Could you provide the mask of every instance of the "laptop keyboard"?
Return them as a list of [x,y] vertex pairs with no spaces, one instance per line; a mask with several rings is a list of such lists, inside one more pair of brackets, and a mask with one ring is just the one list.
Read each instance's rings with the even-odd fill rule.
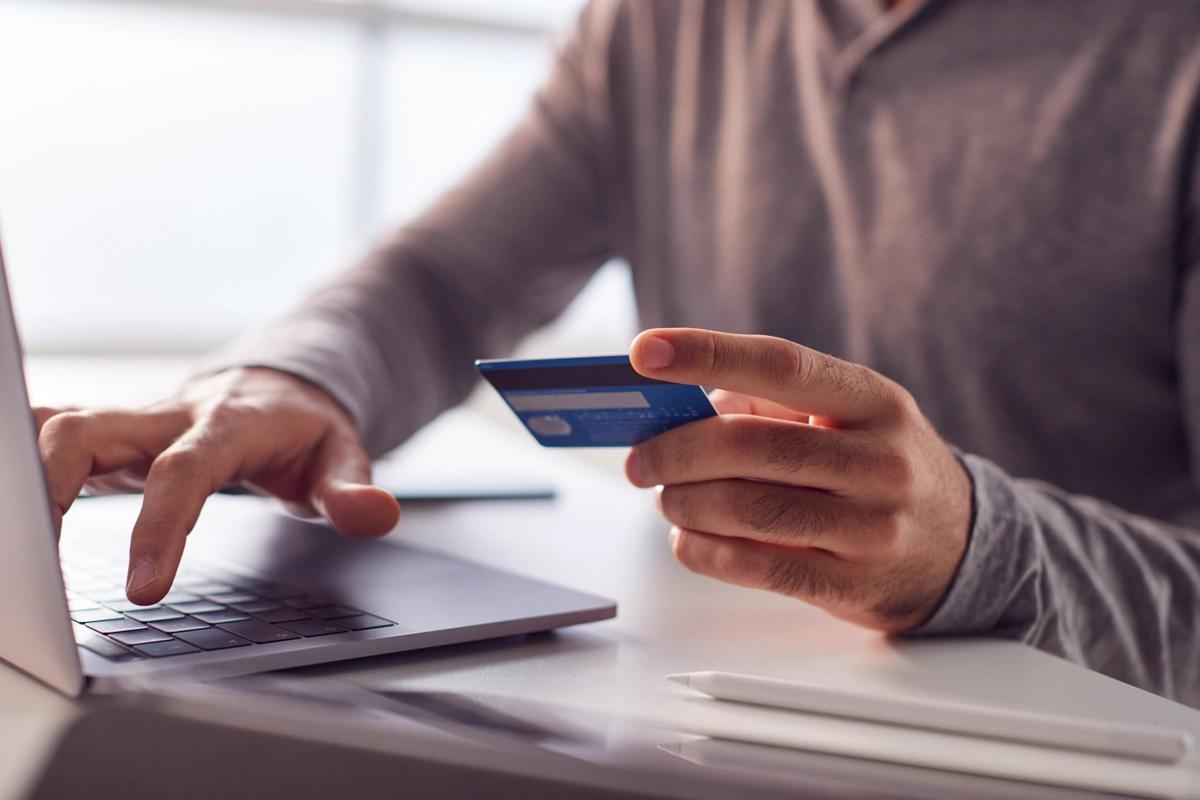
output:
[[393,621],[274,581],[243,577],[194,563],[180,568],[171,591],[158,605],[139,606],[127,600],[124,593],[125,564],[99,552],[80,556],[63,553],[62,564],[69,611],[77,645],[110,660],[120,662],[262,645],[393,626]]

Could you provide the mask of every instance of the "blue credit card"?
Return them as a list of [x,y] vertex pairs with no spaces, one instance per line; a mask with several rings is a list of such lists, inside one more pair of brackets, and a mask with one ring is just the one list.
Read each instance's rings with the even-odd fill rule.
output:
[[611,356],[525,360],[482,360],[474,362],[481,374],[497,391],[538,442],[546,447],[624,447],[631,446],[677,426],[717,415],[703,389],[698,386],[660,381],[642,376],[633,369],[627,356]]

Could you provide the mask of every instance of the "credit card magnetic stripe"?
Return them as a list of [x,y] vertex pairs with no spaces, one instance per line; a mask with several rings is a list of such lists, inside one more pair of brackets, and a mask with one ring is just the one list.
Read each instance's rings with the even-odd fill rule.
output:
[[498,391],[538,390],[549,389],[571,389],[581,387],[618,387],[648,385],[678,385],[646,377],[636,372],[625,357],[604,357],[583,359],[548,359],[544,361],[478,361],[477,368]]

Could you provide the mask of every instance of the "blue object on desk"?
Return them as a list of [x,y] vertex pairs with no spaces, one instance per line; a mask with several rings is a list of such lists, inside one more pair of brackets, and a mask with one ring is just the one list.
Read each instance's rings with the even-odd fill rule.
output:
[[482,360],[474,362],[480,373],[498,392],[538,442],[545,447],[627,447],[689,422],[715,416],[716,412],[700,386],[666,382],[645,377],[634,370],[627,355],[527,360]]

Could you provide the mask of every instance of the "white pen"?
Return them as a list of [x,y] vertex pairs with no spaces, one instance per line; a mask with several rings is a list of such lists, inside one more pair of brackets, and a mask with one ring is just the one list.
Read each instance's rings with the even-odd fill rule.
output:
[[828,688],[796,682],[715,671],[667,675],[670,680],[717,699],[861,720],[1123,757],[1149,761],[1171,763],[1181,760],[1192,748],[1192,736],[1184,731],[1145,725],[1102,721],[1020,710],[973,705],[960,702],[922,698],[900,698]]

